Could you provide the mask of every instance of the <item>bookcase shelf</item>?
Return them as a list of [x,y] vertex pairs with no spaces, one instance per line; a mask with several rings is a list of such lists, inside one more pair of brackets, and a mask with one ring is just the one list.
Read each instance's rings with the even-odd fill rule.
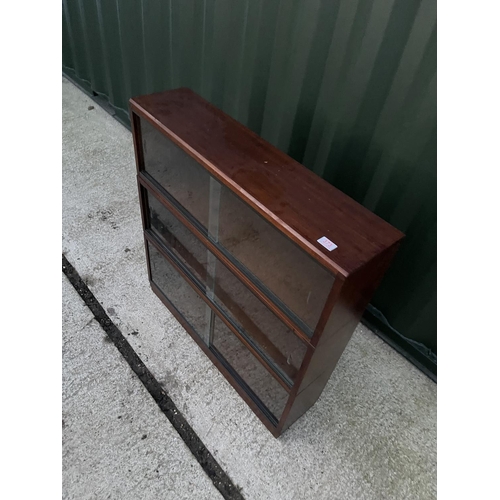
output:
[[318,399],[364,310],[394,256],[403,234],[188,89],[178,89],[134,98],[130,102],[139,194],[149,279],[153,290],[276,438]]

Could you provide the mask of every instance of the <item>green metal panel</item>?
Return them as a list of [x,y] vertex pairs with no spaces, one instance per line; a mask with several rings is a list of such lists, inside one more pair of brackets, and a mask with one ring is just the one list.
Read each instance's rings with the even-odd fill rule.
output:
[[435,360],[436,346],[436,0],[64,0],[63,5],[63,71],[90,92],[105,96],[122,121],[128,122],[127,102],[130,96],[184,86],[189,87],[407,234],[393,265],[373,300],[368,313],[392,332],[392,339],[406,350],[416,347]]

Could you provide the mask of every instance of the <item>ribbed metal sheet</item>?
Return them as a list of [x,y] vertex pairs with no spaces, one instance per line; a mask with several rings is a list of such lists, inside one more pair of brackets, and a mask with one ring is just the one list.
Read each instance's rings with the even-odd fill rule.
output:
[[90,90],[106,97],[123,120],[128,120],[127,101],[131,96],[184,86],[189,87],[407,234],[396,260],[372,302],[401,334],[436,350],[436,0],[155,0],[64,0],[63,5],[63,71]]

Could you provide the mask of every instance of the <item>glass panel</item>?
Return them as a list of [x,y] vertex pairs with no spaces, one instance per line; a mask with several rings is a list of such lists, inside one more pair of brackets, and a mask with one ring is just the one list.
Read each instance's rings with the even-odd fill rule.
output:
[[211,311],[209,307],[177,271],[160,253],[154,246],[148,243],[152,280],[198,334],[201,337],[208,343],[209,320]]
[[236,196],[227,188],[217,181],[195,160],[158,131],[146,120],[141,119],[141,125],[145,170],[199,222],[209,231],[211,237],[228,251],[246,270],[257,278],[284,310],[288,312],[307,334],[311,335],[317,323],[334,280],[334,276]]
[[148,199],[152,229],[201,282],[206,288],[207,295],[246,333],[255,348],[260,351],[265,359],[284,373],[293,382],[306,352],[306,345],[218,259],[167,209],[149,192]]
[[188,266],[202,283],[206,283],[207,265],[207,249],[182,223],[149,192],[147,192],[147,196],[151,225],[151,229],[166,243],[167,247],[171,248],[181,261]]
[[317,323],[334,280],[334,276],[316,262],[305,252],[234,195],[229,189],[223,186],[221,192],[218,237],[219,243],[269,290],[306,325],[312,334]]
[[153,178],[205,227],[208,227],[208,207],[210,174],[190,156],[170,140],[164,136],[146,120],[141,119],[141,130],[145,171],[149,173]]
[[[306,345],[220,261],[168,210],[149,192],[148,199],[152,229],[200,281],[206,288],[207,294],[249,337],[255,348],[260,351],[265,359],[284,373],[292,382],[296,376],[306,352]],[[211,264],[207,272],[207,262]]]
[[240,376],[256,395],[270,411],[279,420],[288,399],[288,394],[284,389],[271,375],[217,316],[215,319],[213,337],[213,344],[226,360]]
[[300,367],[306,352],[306,345],[222,263],[217,259],[215,269],[215,279],[214,300],[245,332],[251,341],[268,361],[284,372],[293,382]]

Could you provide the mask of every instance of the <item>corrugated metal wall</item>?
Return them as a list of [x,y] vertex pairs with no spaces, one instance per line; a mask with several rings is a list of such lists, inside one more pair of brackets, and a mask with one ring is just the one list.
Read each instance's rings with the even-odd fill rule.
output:
[[63,71],[91,91],[107,97],[121,119],[128,121],[127,101],[131,96],[183,86],[188,86],[408,235],[391,269],[372,302],[397,332],[436,351],[436,0],[64,0],[63,5]]

